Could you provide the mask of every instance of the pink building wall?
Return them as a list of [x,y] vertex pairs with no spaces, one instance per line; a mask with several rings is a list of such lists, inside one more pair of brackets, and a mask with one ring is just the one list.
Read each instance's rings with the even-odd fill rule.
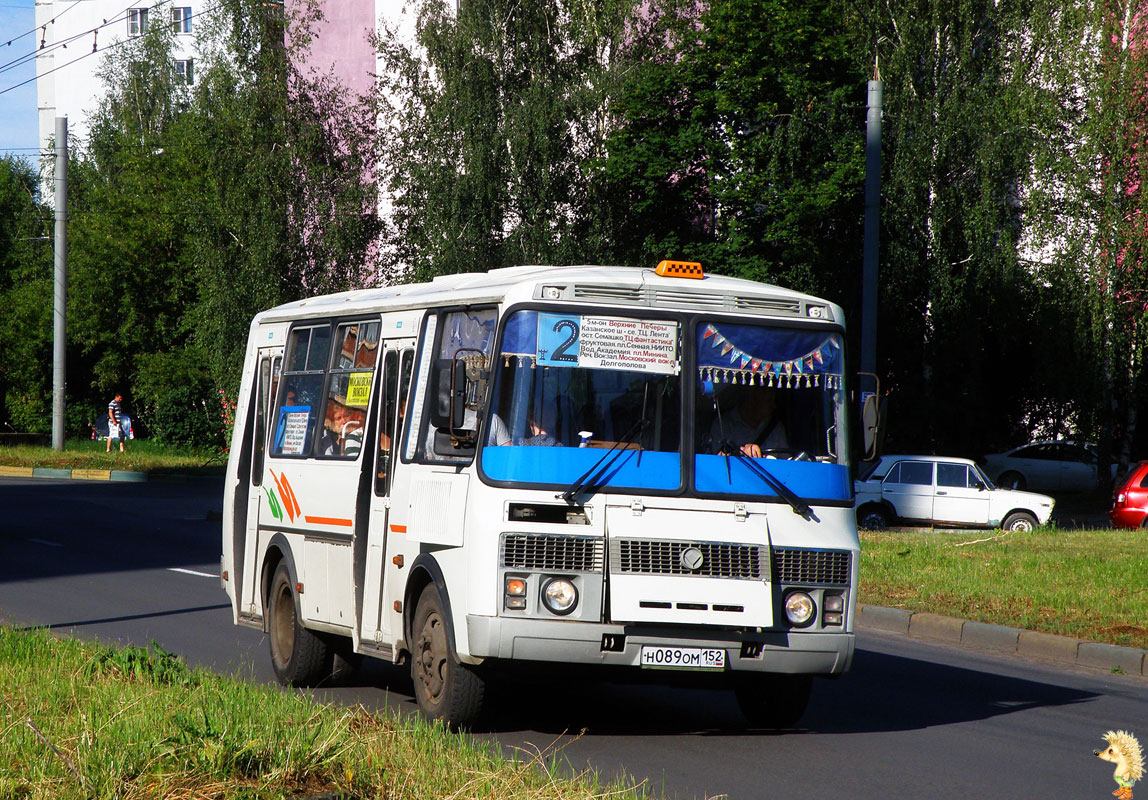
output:
[[376,67],[375,53],[368,39],[376,26],[376,0],[320,0],[324,18],[317,26],[309,57],[302,66],[305,73],[313,69],[322,72],[331,71],[354,94],[359,95],[372,91],[374,83],[373,77]]

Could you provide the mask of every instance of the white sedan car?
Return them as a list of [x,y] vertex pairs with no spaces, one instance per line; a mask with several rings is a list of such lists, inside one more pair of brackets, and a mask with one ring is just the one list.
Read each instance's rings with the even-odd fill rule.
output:
[[[1098,488],[1098,471],[1096,445],[1065,440],[1033,442],[1002,453],[987,455],[982,459],[985,470],[998,485],[1012,489],[1033,489],[1045,491],[1089,491]],[[1115,477],[1115,465],[1111,465],[1112,477]]]
[[862,528],[884,528],[894,521],[961,527],[982,527],[1026,531],[1048,522],[1054,505],[1054,498],[1027,492],[995,488],[973,460],[940,456],[888,455],[880,458],[855,484],[857,523]]

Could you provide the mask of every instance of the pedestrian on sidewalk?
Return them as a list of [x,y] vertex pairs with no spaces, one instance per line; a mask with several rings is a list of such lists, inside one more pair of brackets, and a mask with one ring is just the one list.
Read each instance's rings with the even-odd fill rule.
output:
[[108,438],[106,451],[110,453],[113,439],[119,440],[119,452],[125,452],[124,440],[125,436],[121,424],[121,405],[123,398],[122,394],[117,393],[114,398],[109,404],[108,409]]

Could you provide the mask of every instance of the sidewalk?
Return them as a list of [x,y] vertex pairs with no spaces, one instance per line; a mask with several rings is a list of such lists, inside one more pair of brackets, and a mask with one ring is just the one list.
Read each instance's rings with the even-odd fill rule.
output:
[[1139,649],[1079,640],[1062,636],[902,609],[858,605],[857,625],[939,642],[969,646],[1036,659],[1076,666],[1101,669],[1112,673],[1148,677],[1148,651]]

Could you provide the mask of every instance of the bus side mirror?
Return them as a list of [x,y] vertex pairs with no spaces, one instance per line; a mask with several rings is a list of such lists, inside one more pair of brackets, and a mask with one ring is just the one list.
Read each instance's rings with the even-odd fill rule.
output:
[[880,421],[879,410],[879,397],[875,394],[868,394],[864,400],[861,415],[863,438],[864,460],[871,460],[876,457],[879,438]]
[[454,359],[443,358],[435,360],[433,367],[433,380],[434,402],[432,406],[431,421],[434,426],[441,429],[458,430],[463,427],[464,421],[467,381],[465,367],[462,362]]

